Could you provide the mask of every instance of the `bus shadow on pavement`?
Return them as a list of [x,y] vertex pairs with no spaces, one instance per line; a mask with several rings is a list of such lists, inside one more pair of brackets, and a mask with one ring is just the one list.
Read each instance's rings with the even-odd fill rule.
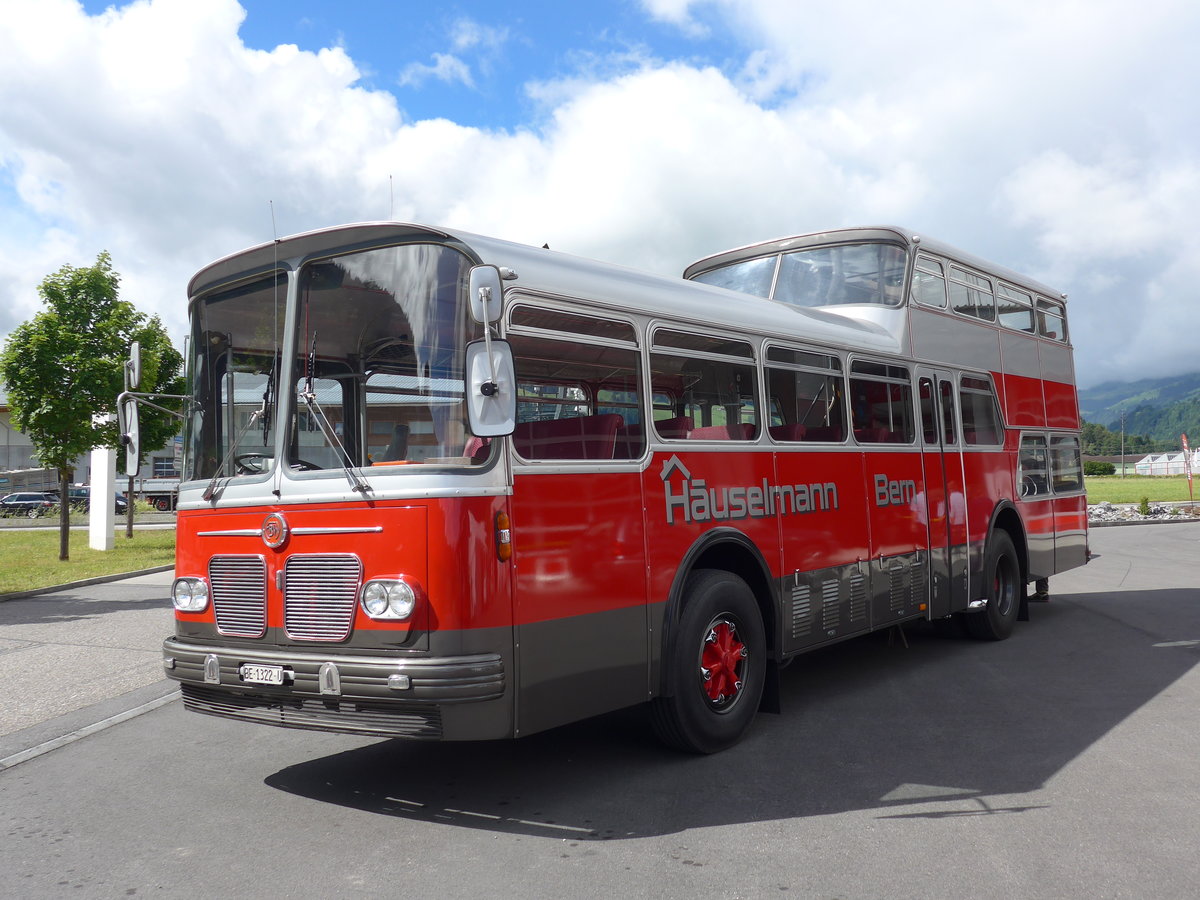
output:
[[[0,626],[53,624],[73,622],[100,617],[110,613],[156,609],[167,611],[172,610],[172,601],[165,593],[163,588],[140,588],[147,596],[137,599],[104,600],[82,593],[57,593],[18,598],[0,603]],[[127,590],[131,595],[135,591]]]
[[467,744],[385,741],[287,767],[265,780],[273,788],[321,802],[419,822],[577,841],[627,839],[704,827],[875,809],[884,817],[934,817],[1025,813],[1045,806],[1045,798],[1029,797],[1081,753],[1195,666],[1200,655],[1200,611],[1196,590],[1175,590],[1064,595],[1032,608],[1033,622],[1022,624],[1009,642],[985,643],[936,637],[927,625],[907,630],[908,647],[876,634],[802,656],[782,673],[783,715],[760,715],[746,740],[730,750],[708,757],[685,756],[657,745],[643,710],[623,711],[515,741]]

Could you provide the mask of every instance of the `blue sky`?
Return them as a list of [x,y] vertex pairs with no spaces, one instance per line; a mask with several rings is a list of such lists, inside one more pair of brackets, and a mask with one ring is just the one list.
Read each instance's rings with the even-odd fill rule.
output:
[[106,248],[123,278],[123,295],[183,336],[187,280],[211,260],[281,233],[387,217],[468,230],[669,274],[704,255],[752,241],[852,224],[899,223],[1031,275],[1067,292],[1081,384],[1196,371],[1194,339],[1200,328],[1200,259],[1191,230],[1200,200],[1199,5],[1192,0],[1155,0],[1132,10],[1123,0],[927,0],[920,7],[872,0],[614,0],[610,2],[315,2],[311,0],[0,0],[7,42],[0,67],[0,337],[38,310],[37,283],[65,263],[87,265]]
[[[342,3],[313,0],[242,0],[247,15],[238,33],[247,46],[266,50],[287,42],[311,52],[341,45],[360,67],[363,86],[391,92],[409,119],[448,118],[463,125],[511,129],[535,123],[544,111],[523,89],[528,83],[574,76],[580,69],[629,70],[642,58],[679,59],[720,67],[736,61],[739,50],[723,28],[687,29],[649,18],[641,3],[618,0],[543,0],[539,2],[461,2],[429,4],[410,0],[351,0]],[[97,14],[112,4],[88,0],[84,8]],[[697,25],[712,18],[702,10],[696,11]],[[439,60],[455,60],[439,67]]]

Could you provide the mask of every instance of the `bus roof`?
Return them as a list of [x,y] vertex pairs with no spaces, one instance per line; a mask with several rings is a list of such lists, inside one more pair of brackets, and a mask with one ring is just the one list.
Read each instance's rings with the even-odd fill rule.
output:
[[815,309],[799,308],[759,297],[563,253],[460,231],[396,222],[377,222],[339,226],[290,236],[226,256],[201,269],[189,282],[189,298],[229,282],[270,271],[285,260],[294,265],[305,259],[389,244],[433,239],[457,247],[477,262],[512,269],[517,278],[505,282],[506,287],[529,293],[591,301],[598,314],[602,311],[686,319],[734,331],[747,331],[780,338],[893,354],[900,351],[899,342],[882,326]]
[[703,272],[753,258],[830,244],[879,241],[904,244],[911,251],[923,250],[964,264],[969,267],[992,273],[1004,281],[1065,302],[1065,294],[1030,277],[904,227],[891,225],[850,227],[777,238],[746,245],[708,256],[694,262],[684,269],[683,278],[690,279]]

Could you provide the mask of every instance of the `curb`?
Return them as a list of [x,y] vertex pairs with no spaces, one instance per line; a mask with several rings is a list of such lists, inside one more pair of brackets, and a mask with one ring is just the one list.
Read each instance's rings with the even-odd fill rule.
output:
[[96,577],[27,591],[0,594],[0,602],[26,598],[48,593],[79,588],[91,585],[107,583],[138,576],[168,571],[174,569],[174,563],[146,569]]
[[1200,522],[1200,517],[1176,517],[1172,518],[1110,521],[1089,521],[1088,528],[1121,527],[1147,525],[1177,524],[1195,522]]

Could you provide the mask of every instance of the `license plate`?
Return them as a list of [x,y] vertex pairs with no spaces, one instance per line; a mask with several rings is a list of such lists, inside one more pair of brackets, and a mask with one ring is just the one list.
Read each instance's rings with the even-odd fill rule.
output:
[[271,685],[284,685],[284,668],[280,666],[274,666],[243,664],[239,670],[241,678],[244,682]]

